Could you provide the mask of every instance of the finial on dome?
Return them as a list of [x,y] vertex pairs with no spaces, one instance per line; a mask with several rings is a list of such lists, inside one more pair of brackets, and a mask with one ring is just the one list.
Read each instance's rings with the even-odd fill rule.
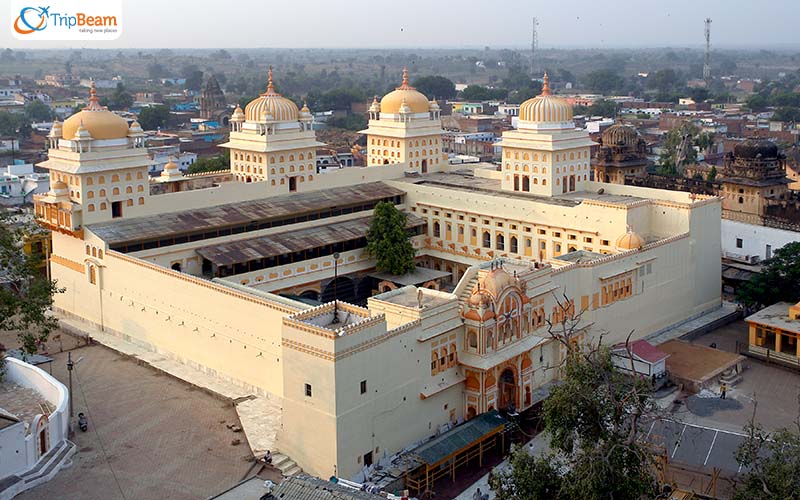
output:
[[268,71],[268,80],[267,93],[274,93],[273,74],[273,69],[272,65],[270,65]]
[[549,85],[549,78],[547,72],[545,72],[543,76],[543,81],[541,95],[546,96],[551,95],[551,91]]
[[397,89],[408,90],[412,90],[415,88],[409,85],[408,72],[407,66],[404,66],[403,71],[403,79],[401,84]]
[[96,85],[94,79],[92,79],[90,85],[90,91],[89,104],[83,109],[95,110],[99,110],[103,109],[99,103],[99,99],[97,96]]

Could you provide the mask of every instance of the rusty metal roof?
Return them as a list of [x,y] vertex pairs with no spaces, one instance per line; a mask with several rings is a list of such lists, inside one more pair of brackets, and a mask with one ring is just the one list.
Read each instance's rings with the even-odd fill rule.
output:
[[118,245],[124,243],[154,240],[179,235],[207,231],[250,223],[266,221],[317,212],[328,208],[352,206],[404,194],[404,191],[392,187],[382,182],[374,182],[352,186],[335,188],[302,193],[296,193],[250,201],[239,202],[198,209],[179,211],[137,218],[116,220],[87,225],[87,228],[110,245]]
[[[207,246],[195,250],[199,255],[218,266],[229,266],[240,263],[288,254],[365,237],[370,226],[372,216],[370,216],[308,228],[282,232],[259,237]],[[412,214],[407,214],[407,227],[411,228],[425,225],[425,220]]]

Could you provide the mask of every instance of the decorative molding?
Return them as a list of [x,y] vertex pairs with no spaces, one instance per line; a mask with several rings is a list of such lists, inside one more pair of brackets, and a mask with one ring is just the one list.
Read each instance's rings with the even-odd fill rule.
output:
[[84,264],[77,262],[55,254],[50,254],[50,262],[55,263],[79,273],[85,274],[85,268]]

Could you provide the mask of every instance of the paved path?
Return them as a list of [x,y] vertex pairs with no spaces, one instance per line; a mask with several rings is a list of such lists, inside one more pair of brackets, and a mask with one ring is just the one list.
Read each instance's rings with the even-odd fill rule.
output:
[[[88,416],[89,432],[77,431],[73,438],[78,448],[71,466],[59,472],[52,480],[18,496],[17,500],[59,499],[82,500],[159,499],[192,500],[205,498],[235,484],[251,472],[253,465],[252,456],[246,444],[233,445],[232,441],[242,436],[226,426],[239,423],[232,405],[194,387],[120,355],[100,344],[72,350],[73,359],[83,358],[73,372],[73,391],[75,414],[82,411]],[[53,375],[67,386],[66,352],[54,355]]]
[[671,328],[646,337],[646,340],[655,345],[661,344],[670,340],[681,338],[727,316],[736,313],[736,305],[730,302],[723,302],[721,307]]
[[169,356],[148,350],[110,334],[98,330],[80,321],[69,319],[60,319],[61,327],[74,332],[81,332],[98,342],[116,351],[139,360],[174,377],[218,395],[235,403],[241,424],[253,455],[258,456],[265,454],[267,450],[275,451],[275,435],[280,426],[281,406],[277,397],[271,398],[253,395],[249,390],[179,362]]

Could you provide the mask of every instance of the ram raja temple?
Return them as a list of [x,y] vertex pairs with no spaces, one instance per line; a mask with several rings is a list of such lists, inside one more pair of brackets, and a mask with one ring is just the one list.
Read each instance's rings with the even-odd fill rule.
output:
[[[52,275],[67,292],[55,296],[57,313],[249,389],[256,395],[281,402],[274,447],[312,475],[352,477],[363,467],[434,435],[439,428],[510,407],[522,412],[538,404],[559,375],[557,368],[565,352],[548,331],[548,325],[580,314],[576,343],[604,336],[604,343],[648,337],[720,306],[720,197],[591,181],[590,137],[573,126],[571,105],[551,92],[545,77],[542,94],[521,104],[518,129],[502,135],[502,164],[449,165],[442,148],[439,106],[409,85],[406,73],[399,87],[371,104],[366,131],[368,166],[316,171],[317,142],[310,111],[275,92],[271,70],[265,91],[243,109],[237,107],[230,116],[230,171],[185,176],[171,163],[158,178],[149,179],[142,129],[100,106],[93,89],[87,107],[52,128],[49,137],[50,192],[34,197],[38,222],[53,231]],[[407,226],[416,254],[416,270],[401,277],[375,271],[375,262],[365,255],[366,237],[375,205],[388,201],[407,214]],[[629,162],[625,148],[639,149],[636,135],[620,128],[610,137],[609,150],[601,180]]]

